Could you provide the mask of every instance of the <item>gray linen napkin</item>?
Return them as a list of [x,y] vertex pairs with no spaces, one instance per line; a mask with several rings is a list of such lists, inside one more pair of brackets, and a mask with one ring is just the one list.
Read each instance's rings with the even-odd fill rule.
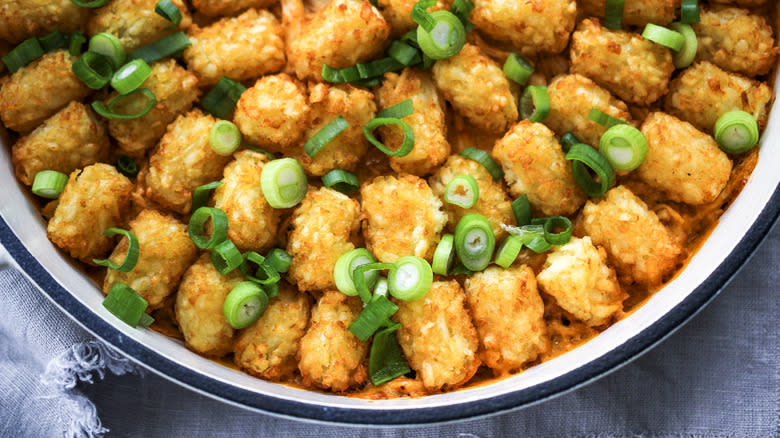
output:
[[249,412],[189,391],[150,373],[140,373],[139,369],[92,338],[67,318],[14,270],[0,270],[0,410],[0,437],[112,436],[121,437],[220,437],[268,436],[291,437],[351,437],[380,436],[485,438],[515,436],[564,437],[780,437],[780,347],[777,330],[780,253],[780,227],[776,227],[752,259],[713,303],[658,347],[627,366],[587,386],[536,406],[506,414],[451,424],[403,429],[378,429],[315,425]]

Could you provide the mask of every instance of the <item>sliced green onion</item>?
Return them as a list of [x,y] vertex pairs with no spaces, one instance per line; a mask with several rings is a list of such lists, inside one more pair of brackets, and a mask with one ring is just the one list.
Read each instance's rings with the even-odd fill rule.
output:
[[[615,180],[614,171],[608,160],[597,151],[588,145],[578,144],[572,147],[565,157],[568,160],[572,161],[572,170],[575,180],[582,190],[590,197],[601,197],[611,187]],[[592,170],[600,179],[597,181],[589,174],[588,169]]]
[[402,69],[405,66],[390,57],[383,58],[366,63],[360,63],[355,65],[356,68],[359,74],[360,79],[367,79],[381,76],[386,73]]
[[155,319],[147,313],[143,313],[138,323],[138,325],[144,327],[148,327],[153,323],[155,322]]
[[221,181],[215,181],[210,183],[202,185],[198,187],[194,190],[192,195],[191,210],[194,211],[204,206],[208,203],[208,199],[211,191],[219,187],[223,184]]
[[[228,232],[228,221],[227,216],[223,210],[210,207],[199,207],[191,216],[188,226],[188,233],[190,238],[197,247],[201,249],[211,249],[215,247],[220,243],[226,240]],[[212,232],[210,237],[206,237],[206,223],[211,219],[211,224]]]
[[[242,274],[250,281],[266,286],[277,283],[281,280],[281,276],[274,266],[269,262],[267,258],[253,251],[249,251],[243,254],[239,267]],[[252,274],[250,270],[250,262],[258,266],[255,270],[255,274]]]
[[211,90],[201,99],[200,104],[203,109],[210,114],[218,118],[225,119],[229,118],[242,94],[246,89],[242,84],[223,76]]
[[422,56],[422,61],[417,67],[422,70],[427,70],[431,67],[432,67],[436,60],[423,53]]
[[466,32],[460,19],[451,12],[441,10],[428,14],[435,22],[434,27],[429,30],[425,29],[422,25],[418,27],[417,32],[418,43],[422,51],[432,59],[437,60],[449,58],[457,54],[462,48],[466,41]]
[[271,284],[265,285],[263,285],[262,288],[266,293],[269,299],[271,299],[279,295],[279,282],[276,282]]
[[670,28],[680,33],[684,38],[684,42],[681,48],[673,54],[673,61],[676,68],[685,68],[692,64],[696,56],[698,49],[698,40],[695,32],[690,25],[675,22],[670,24]]
[[103,307],[122,321],[134,328],[138,326],[143,317],[148,306],[148,302],[130,287],[122,283],[115,283],[102,303]]
[[379,77],[373,77],[375,78],[363,79],[352,83],[355,85],[360,86],[361,86],[369,88],[373,88],[381,83],[381,78]]
[[414,256],[405,256],[396,260],[394,264],[394,269],[390,270],[388,277],[389,292],[394,297],[401,300],[412,301],[422,298],[427,294],[432,285],[433,273],[430,264],[424,259]]
[[[139,118],[144,116],[150,112],[155,106],[158,103],[156,97],[151,90],[144,88],[138,88],[127,94],[116,96],[106,105],[100,101],[94,101],[91,105],[95,112],[106,118],[126,120]],[[123,100],[136,94],[143,94],[147,100],[145,107],[137,113],[129,114],[121,114],[113,112],[113,108]]]
[[532,217],[530,203],[527,194],[524,194],[512,202],[511,206],[516,222],[517,226],[522,226],[530,224]]
[[183,17],[181,12],[175,4],[170,0],[161,0],[157,2],[155,9],[155,13],[156,13],[165,19],[172,23],[164,29],[169,31],[178,27]]
[[360,80],[361,78],[360,72],[358,71],[358,67],[355,65],[350,67],[344,68],[337,70],[338,73],[342,79],[342,82],[354,82]]
[[292,261],[292,256],[288,253],[282,249],[278,248],[274,248],[268,252],[266,256],[265,263],[274,268],[277,272],[282,273],[287,273]]
[[219,155],[224,156],[230,156],[240,146],[242,137],[238,127],[232,122],[225,120],[219,120],[212,125],[209,136],[209,142],[213,151]]
[[183,32],[179,31],[164,37],[154,43],[140,48],[128,54],[128,59],[142,59],[151,65],[151,63],[180,52],[187,47],[192,44],[191,42]]
[[385,324],[389,317],[393,315],[398,309],[398,306],[389,301],[386,296],[379,295],[372,298],[365,307],[359,316],[349,325],[348,330],[353,334],[362,342],[366,342],[379,328]]
[[641,131],[631,125],[623,124],[610,127],[602,136],[599,145],[599,151],[610,163],[615,171],[625,172],[632,171],[641,165],[644,161],[648,152],[648,143],[646,138]]
[[110,82],[112,87],[121,94],[126,94],[135,90],[142,85],[151,74],[153,69],[144,61],[140,59],[136,59],[126,64],[116,71],[112,77]]
[[624,7],[624,0],[606,0],[605,7],[605,13],[604,26],[609,29],[618,30],[622,28]]
[[69,47],[69,54],[72,56],[77,56],[81,55],[82,51],[82,46],[87,40],[85,36],[83,31],[76,31],[70,35],[68,49]]
[[479,163],[486,168],[495,181],[499,180],[505,175],[502,169],[488,153],[482,150],[470,146],[465,148],[460,154],[462,156],[475,161]]
[[[109,59],[113,68],[117,69],[124,64],[126,56],[125,50],[120,40],[114,35],[107,33],[100,33],[89,39],[88,50],[102,55]],[[123,94],[125,92],[119,92]]]
[[[544,237],[547,242],[553,245],[566,245],[571,239],[573,226],[571,222],[568,218],[561,216],[552,216],[554,217],[539,218],[532,220],[532,225],[542,225],[543,227]],[[554,229],[561,229],[563,230],[556,233]]]
[[323,80],[327,82],[337,83],[341,83],[345,82],[344,78],[340,75],[340,69],[335,69],[330,67],[326,64],[323,64],[321,75]]
[[450,271],[450,275],[463,275],[470,276],[475,274],[475,272],[468,269],[461,263],[453,267]]
[[128,177],[132,177],[136,176],[139,170],[137,165],[135,161],[130,157],[124,154],[118,156],[117,161],[117,168],[120,173]]
[[752,115],[744,111],[738,110],[734,110],[726,113],[719,117],[714,127],[714,136],[720,148],[725,152],[731,154],[738,154],[746,152],[753,148],[757,144],[759,137],[759,132],[756,120]]
[[470,13],[475,9],[475,5],[472,0],[454,0],[450,10],[456,16],[457,16],[462,23],[466,32],[470,32],[473,28],[473,24],[469,20]]
[[573,133],[567,131],[561,138],[559,143],[561,144],[564,153],[568,152],[572,146],[576,144],[581,143]]
[[68,44],[68,35],[64,34],[60,30],[56,30],[46,35],[38,38],[40,45],[44,52],[48,52],[66,47]]
[[520,99],[519,108],[521,119],[527,119],[532,122],[537,122],[541,123],[545,121],[549,114],[550,110],[550,105],[547,87],[541,86],[529,85],[523,92]]
[[380,276],[377,281],[376,285],[374,288],[374,295],[376,295],[387,296],[389,289],[387,278]]
[[332,120],[318,131],[304,144],[303,149],[309,157],[314,158],[318,152],[333,140],[341,133],[349,127],[349,124],[343,116],[338,116]]
[[114,72],[109,58],[95,52],[87,51],[72,64],[72,70],[75,75],[91,89],[96,90],[103,88],[110,80]]
[[393,41],[387,51],[388,56],[404,66],[408,66],[414,64],[414,60],[419,58],[419,50],[401,41]]
[[[407,155],[413,150],[414,144],[414,136],[413,129],[406,123],[396,118],[391,118],[387,117],[381,118],[379,117],[372,120],[362,127],[363,132],[368,141],[381,151],[387,155],[395,157],[403,157]],[[377,140],[373,134],[373,130],[384,125],[396,125],[401,127],[404,135],[401,146],[394,151],[389,149],[382,143]]]
[[224,301],[223,306],[223,313],[230,326],[235,329],[243,329],[255,323],[263,314],[268,306],[269,298],[263,289],[254,283],[247,281],[238,284],[229,292]]
[[502,69],[508,78],[518,84],[525,85],[534,71],[534,67],[530,62],[520,55],[516,53],[510,53],[507,58]]
[[545,235],[544,225],[527,225],[518,227],[502,225],[502,226],[510,235],[518,237],[525,246],[537,253],[542,253],[551,249],[553,245],[546,240]]
[[331,188],[345,194],[349,194],[355,192],[361,187],[357,176],[353,173],[338,169],[334,169],[325,174],[322,178],[323,183],[326,187]]
[[261,177],[261,189],[268,203],[274,208],[289,208],[294,206],[301,202],[307,193],[308,185],[308,181],[301,164],[296,160],[292,158],[283,158],[270,161],[265,164],[262,170]]
[[122,235],[128,239],[128,247],[125,258],[122,263],[118,264],[108,259],[103,260],[97,259],[92,260],[95,265],[106,267],[110,269],[125,273],[130,272],[136,265],[139,257],[140,247],[139,241],[135,234],[130,231],[118,228],[108,228],[103,233],[106,237],[111,237],[118,234]]
[[43,170],[45,171],[40,171],[35,175],[32,187],[33,194],[48,199],[57,199],[64,189],[68,181],[68,177],[66,174],[52,170]]
[[475,179],[469,175],[462,174],[455,177],[447,184],[445,191],[444,198],[447,203],[453,204],[463,208],[470,208],[475,205],[479,198],[479,188]]
[[[426,12],[426,9],[432,7],[436,4],[436,0],[421,0],[414,5],[411,11],[411,18],[422,28],[427,32],[429,32],[433,30],[436,24],[436,22],[430,14]],[[419,37],[419,30],[417,36]]]
[[495,248],[495,237],[489,221],[483,216],[479,214],[470,214],[462,217],[456,227],[454,240],[455,244],[456,252],[462,264],[468,269],[472,271],[480,271],[486,268],[489,264]]
[[417,33],[416,29],[414,29],[409,31],[401,37],[400,41],[407,43],[411,46],[417,48],[419,48],[419,44],[417,38]]
[[106,5],[111,0],[90,0],[86,1],[78,0],[71,0],[71,2],[77,6],[87,8],[98,8]]
[[211,256],[212,263],[215,268],[220,274],[225,275],[231,272],[242,264],[243,260],[242,254],[240,252],[233,242],[229,240],[225,240],[218,244],[212,249]]
[[678,52],[686,40],[683,35],[673,30],[657,25],[648,22],[642,34],[642,37],[648,40],[664,46]]
[[509,268],[516,259],[520,252],[523,246],[522,240],[518,236],[509,235],[504,240],[496,251],[495,260],[496,264],[504,268]]
[[453,265],[455,260],[454,235],[450,234],[443,235],[434,252],[432,264],[432,271],[437,274],[446,276]]
[[387,108],[380,110],[376,115],[377,118],[394,118],[401,119],[414,113],[413,103],[411,99],[407,99]]
[[[335,264],[333,272],[336,288],[347,296],[354,296],[358,295],[358,290],[353,279],[357,268],[362,265],[376,264],[376,260],[371,252],[364,248],[356,248],[341,255]],[[367,289],[373,288],[378,276],[378,272],[374,271],[369,271],[364,275],[364,279]]]
[[590,111],[588,115],[589,120],[608,128],[620,124],[626,124],[626,122],[620,119],[605,113],[597,108],[593,107]]
[[696,23],[700,22],[700,13],[699,9],[698,0],[682,0],[681,7],[681,23],[686,24],[692,23]]
[[376,333],[373,338],[369,357],[369,375],[373,385],[378,386],[410,372],[411,370],[405,361],[395,334],[396,330],[402,325],[395,323],[390,326]]

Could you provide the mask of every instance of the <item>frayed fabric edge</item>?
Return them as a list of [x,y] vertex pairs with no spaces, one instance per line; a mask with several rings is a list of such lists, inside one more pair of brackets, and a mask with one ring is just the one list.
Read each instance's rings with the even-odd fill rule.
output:
[[74,389],[79,382],[94,383],[93,377],[96,373],[101,381],[108,372],[118,376],[129,374],[143,374],[143,370],[118,352],[99,341],[93,340],[75,344],[50,361],[41,377],[41,382],[56,389],[74,405],[74,410],[71,414],[64,434],[65,438],[96,438],[101,437],[110,430],[103,427],[95,406],[89,399]]

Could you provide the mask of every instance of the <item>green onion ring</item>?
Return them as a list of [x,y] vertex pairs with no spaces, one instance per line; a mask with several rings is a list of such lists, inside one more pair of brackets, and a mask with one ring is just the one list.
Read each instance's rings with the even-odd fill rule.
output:
[[338,116],[329,122],[315,133],[312,137],[307,140],[303,147],[304,151],[309,157],[314,158],[317,154],[323,148],[336,138],[340,134],[350,126],[349,124],[343,116]]
[[143,322],[148,322],[148,319],[144,318],[146,308],[148,307],[148,301],[139,295],[135,290],[123,283],[115,283],[102,303],[103,307],[122,321],[134,328],[138,326],[142,319],[147,319]]
[[[113,119],[127,120],[139,118],[145,116],[154,108],[157,103],[156,97],[151,90],[144,88],[139,88],[127,94],[117,96],[112,99],[107,106],[102,101],[94,101],[91,105],[94,111],[103,117]],[[144,108],[139,112],[132,114],[120,114],[113,112],[113,108],[123,100],[136,94],[142,94],[147,98],[147,102]]]
[[454,237],[452,233],[443,235],[434,252],[432,264],[432,270],[435,274],[446,276],[453,265],[455,260]]
[[292,158],[283,158],[267,162],[263,167],[261,175],[261,189],[267,201],[271,207],[279,209],[290,208],[300,203],[304,198],[308,189],[308,181],[302,166],[298,161]]
[[754,117],[745,111],[735,110],[726,113],[719,117],[714,127],[714,137],[720,148],[725,152],[729,154],[738,154],[746,152],[753,148],[757,143],[759,139],[759,132],[757,123]]
[[237,284],[227,295],[223,304],[223,313],[230,326],[235,329],[242,329],[248,327],[256,322],[263,314],[268,307],[269,298],[263,289],[254,283],[248,281]]
[[[552,245],[566,245],[571,239],[573,226],[571,222],[568,218],[561,216],[551,216],[553,217],[539,218],[532,220],[531,225],[543,225],[544,236],[545,240]],[[553,232],[555,228],[560,228],[564,230],[557,233]]]
[[118,234],[123,235],[128,241],[128,248],[124,259],[122,263],[118,264],[109,259],[102,260],[98,259],[92,259],[93,263],[99,266],[103,266],[113,270],[125,273],[132,271],[136,265],[139,257],[140,249],[140,245],[138,239],[135,234],[130,231],[118,228],[108,228],[103,233],[106,237],[111,237]]
[[[395,157],[403,157],[407,155],[413,150],[414,144],[414,136],[413,129],[406,123],[396,118],[386,118],[375,118],[362,127],[363,132],[368,141],[381,151],[387,155]],[[395,125],[400,126],[403,130],[404,136],[401,146],[395,151],[389,149],[375,138],[373,134],[373,130],[381,126],[387,125]]]
[[532,218],[531,209],[527,194],[523,194],[512,202],[511,206],[515,219],[517,226],[522,226],[530,224]]
[[325,187],[332,188],[335,190],[345,194],[350,194],[359,190],[360,184],[357,176],[353,173],[338,169],[334,169],[325,174],[321,179]]
[[514,82],[520,85],[525,85],[533,73],[534,69],[533,65],[527,60],[519,54],[515,53],[510,53],[504,63],[503,70],[507,77]]
[[398,306],[389,301],[386,296],[379,295],[372,298],[367,304],[359,316],[349,325],[348,330],[362,342],[366,342],[374,333],[377,330],[389,320],[387,319],[398,310]]
[[473,207],[477,202],[479,198],[479,188],[475,179],[471,175],[461,174],[453,178],[446,186],[444,196],[445,202],[467,209]]
[[380,110],[376,115],[377,118],[394,118],[401,119],[414,113],[413,103],[411,99],[407,99],[387,108]]
[[640,130],[624,123],[610,128],[602,135],[599,145],[599,151],[610,163],[615,171],[626,172],[631,171],[639,167],[644,161],[649,149],[647,140]]
[[36,173],[31,190],[34,195],[49,199],[57,199],[64,189],[68,181],[68,177],[66,174],[52,170],[44,170]]
[[395,332],[401,325],[397,323],[393,323],[388,327],[376,333],[373,338],[369,356],[369,374],[371,381],[374,386],[378,386],[410,372],[411,370],[404,359]]
[[460,154],[462,156],[480,163],[488,171],[495,181],[499,180],[505,175],[502,169],[488,153],[482,150],[470,146],[465,148]]
[[128,177],[133,177],[137,175],[139,170],[137,164],[132,158],[127,155],[118,155],[117,162],[117,168],[119,172]]
[[233,242],[229,240],[224,240],[213,248],[211,252],[211,257],[212,263],[215,268],[220,274],[225,275],[231,272],[240,266],[243,261],[242,255]]
[[[227,216],[223,210],[216,208],[203,206],[195,210],[190,219],[188,226],[188,233],[190,238],[197,247],[201,249],[212,249],[227,238],[228,230],[228,221]],[[209,219],[211,219],[212,225],[212,233],[210,237],[206,237],[205,232],[205,226]]]
[[400,300],[409,301],[414,301],[423,298],[428,292],[432,285],[433,273],[430,264],[424,259],[414,256],[405,256],[396,260],[388,276],[388,281],[389,291],[392,296]]
[[[572,147],[565,157],[568,160],[572,161],[572,170],[575,180],[586,195],[595,198],[602,196],[611,187],[615,180],[614,171],[608,160],[597,151],[588,145],[578,144]],[[588,172],[588,168],[595,172],[599,178],[600,182],[594,180]]]
[[542,123],[546,120],[550,112],[550,105],[547,87],[543,86],[530,85],[526,87],[521,96],[519,106],[519,110],[521,119],[526,119],[532,122]]
[[192,195],[191,210],[193,211],[197,210],[201,207],[206,206],[211,191],[221,186],[224,183],[221,181],[213,181],[213,182],[199,186],[194,190]]
[[489,221],[483,215],[477,214],[468,214],[461,218],[456,227],[454,240],[457,255],[463,265],[468,269],[472,271],[480,271],[486,268],[489,264],[491,260],[495,246],[495,236]]
[[506,269],[509,268],[516,259],[520,252],[523,246],[522,240],[517,236],[509,235],[503,241],[496,251],[495,260],[496,264]]

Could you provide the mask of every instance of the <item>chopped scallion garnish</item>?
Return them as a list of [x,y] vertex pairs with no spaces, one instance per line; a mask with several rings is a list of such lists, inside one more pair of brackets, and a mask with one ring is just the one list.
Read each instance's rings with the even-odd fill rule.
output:
[[604,26],[609,29],[618,30],[622,28],[624,7],[624,0],[606,0],[605,5],[605,13]]
[[[356,248],[341,255],[335,264],[333,272],[336,288],[347,296],[354,296],[358,295],[358,290],[353,279],[357,268],[362,265],[366,265],[376,263],[376,260],[371,252],[364,248]],[[377,271],[367,271],[364,277],[364,283],[368,289],[372,289],[379,275]]]
[[156,13],[165,19],[172,23],[164,29],[169,31],[178,27],[183,17],[181,12],[175,4],[170,0],[161,0],[157,2],[155,9],[155,13]]
[[388,276],[388,281],[389,291],[392,296],[400,300],[411,301],[420,299],[426,295],[432,286],[433,272],[429,263],[424,259],[414,256],[405,256],[396,260]]
[[[127,94],[116,96],[106,105],[100,101],[94,101],[91,105],[95,112],[106,118],[128,120],[142,117],[150,112],[154,108],[157,103],[156,95],[151,90],[144,88],[138,88]],[[125,99],[129,98],[136,94],[143,94],[147,101],[147,102],[143,109],[136,113],[130,114],[121,114],[113,112],[113,108]]]
[[104,308],[124,322],[132,327],[137,327],[141,322],[143,318],[147,320],[143,322],[148,322],[148,318],[144,318],[146,308],[148,307],[148,302],[130,287],[122,283],[115,283],[102,303]]
[[684,37],[684,42],[681,48],[673,54],[673,61],[676,68],[685,68],[692,64],[696,56],[698,49],[698,40],[695,32],[690,25],[675,22],[670,24],[670,28],[679,33]]
[[454,238],[454,234],[447,234],[443,235],[434,252],[432,263],[432,271],[437,274],[447,276],[454,263],[455,259]]
[[112,87],[121,94],[126,94],[138,89],[151,74],[153,69],[144,61],[140,59],[136,59],[127,63],[116,71],[112,77],[110,82]]
[[517,226],[521,226],[530,224],[532,217],[530,203],[527,194],[523,194],[515,200],[513,201],[511,205]]
[[369,358],[369,375],[373,385],[378,386],[410,372],[411,371],[403,357],[395,332],[402,325],[394,323],[375,334],[372,343]]
[[308,187],[308,181],[302,166],[298,161],[292,158],[282,158],[265,163],[261,175],[261,189],[268,203],[274,208],[289,208],[294,206],[301,202],[307,193]]
[[242,136],[237,126],[232,122],[225,120],[219,120],[213,124],[210,130],[209,141],[210,146],[215,153],[222,156],[230,156],[241,144]]
[[381,118],[394,118],[401,119],[414,113],[414,109],[412,99],[407,99],[385,109],[380,110],[376,115],[376,117]]
[[75,75],[90,88],[94,90],[99,90],[108,84],[114,72],[110,59],[105,56],[95,52],[87,51],[72,64],[72,70]]
[[230,326],[236,329],[243,329],[255,323],[262,315],[268,306],[269,298],[263,289],[259,286],[252,282],[247,281],[238,284],[229,292],[224,301],[223,306],[223,313]]
[[[577,144],[572,147],[565,157],[568,160],[572,161],[572,170],[575,180],[586,195],[595,198],[602,196],[611,187],[615,180],[614,171],[609,161],[596,150],[588,145],[582,144]],[[590,174],[588,169],[592,170],[597,176],[599,180],[595,180]]]
[[472,271],[480,271],[486,268],[490,263],[495,247],[495,236],[489,221],[483,215],[477,214],[470,214],[462,217],[456,227],[454,241],[457,255],[463,265],[468,269]]
[[[363,133],[370,143],[389,156],[398,157],[403,157],[407,155],[413,150],[414,144],[414,133],[412,128],[406,123],[397,118],[385,117],[377,117],[372,120],[362,127]],[[385,125],[398,125],[403,131],[403,137],[402,144],[395,150],[390,149],[376,139],[373,133],[373,130]]]
[[360,184],[357,176],[353,173],[338,169],[334,169],[325,174],[322,178],[322,181],[325,186],[345,194],[349,194],[359,190]]
[[[98,53],[109,59],[113,68],[117,69],[124,64],[126,57],[125,50],[120,40],[114,35],[107,33],[99,33],[90,38],[88,48],[90,52]],[[123,95],[125,92],[121,92]]]
[[[573,226],[571,222],[568,218],[561,216],[551,216],[553,217],[537,218],[532,220],[531,225],[543,225],[544,239],[552,245],[566,245],[571,239]],[[556,232],[555,230],[562,230]]]
[[309,157],[314,158],[318,152],[337,137],[342,132],[347,129],[350,125],[343,116],[338,116],[332,120],[319,130],[310,138],[306,142],[303,147],[304,151]]
[[432,59],[437,60],[449,58],[459,53],[466,41],[466,32],[460,19],[451,12],[441,10],[427,14],[434,22],[434,26],[429,30],[421,24],[417,30],[417,35],[418,43],[423,53]]
[[520,85],[525,85],[528,81],[534,71],[534,67],[530,62],[520,55],[516,53],[510,53],[507,58],[504,64],[503,69],[504,72],[509,79]]
[[676,51],[680,50],[685,41],[685,37],[680,33],[662,26],[656,25],[652,23],[648,23],[645,28],[642,34],[642,37],[648,40],[664,46],[673,50]]
[[359,316],[349,325],[348,330],[358,338],[361,342],[365,342],[381,327],[387,322],[389,317],[393,315],[398,309],[398,306],[389,301],[386,296],[380,295],[374,295],[367,304]]
[[546,120],[550,112],[550,104],[547,87],[543,86],[529,85],[523,92],[520,98],[519,111],[521,119],[526,119],[532,122],[542,123]]
[[462,156],[468,158],[477,162],[484,166],[496,182],[504,176],[504,173],[502,169],[488,153],[482,150],[470,146],[465,148],[460,154]]
[[698,0],[682,0],[681,5],[681,23],[685,24],[696,23],[700,22],[700,13],[699,9]]
[[246,88],[240,83],[223,76],[211,90],[201,99],[200,104],[205,111],[220,119],[228,119]]
[[128,241],[128,248],[124,260],[119,264],[109,259],[102,260],[98,259],[92,259],[93,263],[99,266],[103,266],[113,270],[125,273],[130,272],[136,265],[139,257],[140,249],[139,241],[135,234],[130,231],[118,228],[108,228],[103,233],[106,237],[111,237],[118,234],[123,235]]
[[444,197],[445,202],[467,209],[473,207],[479,199],[479,188],[475,179],[469,175],[462,174],[455,177],[446,185]]
[[57,199],[64,189],[68,181],[68,177],[66,174],[52,170],[43,170],[36,173],[32,187],[33,194],[48,199]]
[[745,111],[735,110],[726,113],[719,117],[714,127],[714,136],[720,148],[725,152],[731,154],[738,154],[746,152],[753,148],[757,144],[759,137],[759,132],[757,123],[754,117]]
[[140,48],[128,54],[128,59],[142,59],[150,64],[166,57],[171,56],[182,51],[192,43],[183,32],[179,31],[164,37],[154,43]]
[[210,183],[202,185],[198,187],[194,190],[192,195],[191,210],[193,211],[197,210],[201,207],[207,205],[209,196],[211,191],[219,187],[223,184],[222,181],[215,181]]
[[608,128],[620,124],[625,124],[626,122],[618,118],[612,116],[594,107],[590,111],[588,115],[589,120]]
[[139,169],[136,163],[132,158],[127,155],[122,154],[117,159],[117,168],[119,172],[128,177],[133,177],[138,174]]
[[648,142],[642,132],[630,125],[624,124],[619,124],[610,128],[602,135],[599,145],[599,151],[610,163],[615,171],[625,172],[632,171],[641,165],[644,161],[648,152]]
[[516,259],[520,252],[523,246],[522,241],[518,236],[509,235],[503,241],[496,251],[495,260],[496,264],[504,268],[509,268]]
[[[195,210],[190,219],[188,227],[189,237],[198,248],[203,249],[212,249],[220,243],[226,240],[228,232],[228,221],[227,216],[223,210],[217,208],[207,207],[203,206]],[[211,219],[211,227],[212,231],[211,236],[206,237],[206,223]]]
[[241,253],[232,241],[228,240],[224,240],[213,248],[211,252],[211,258],[213,266],[220,274],[225,275],[231,272],[242,264],[243,258]]
[[292,262],[292,256],[288,253],[282,249],[278,248],[274,248],[267,253],[265,263],[274,268],[277,272],[282,273],[286,273],[288,270]]

